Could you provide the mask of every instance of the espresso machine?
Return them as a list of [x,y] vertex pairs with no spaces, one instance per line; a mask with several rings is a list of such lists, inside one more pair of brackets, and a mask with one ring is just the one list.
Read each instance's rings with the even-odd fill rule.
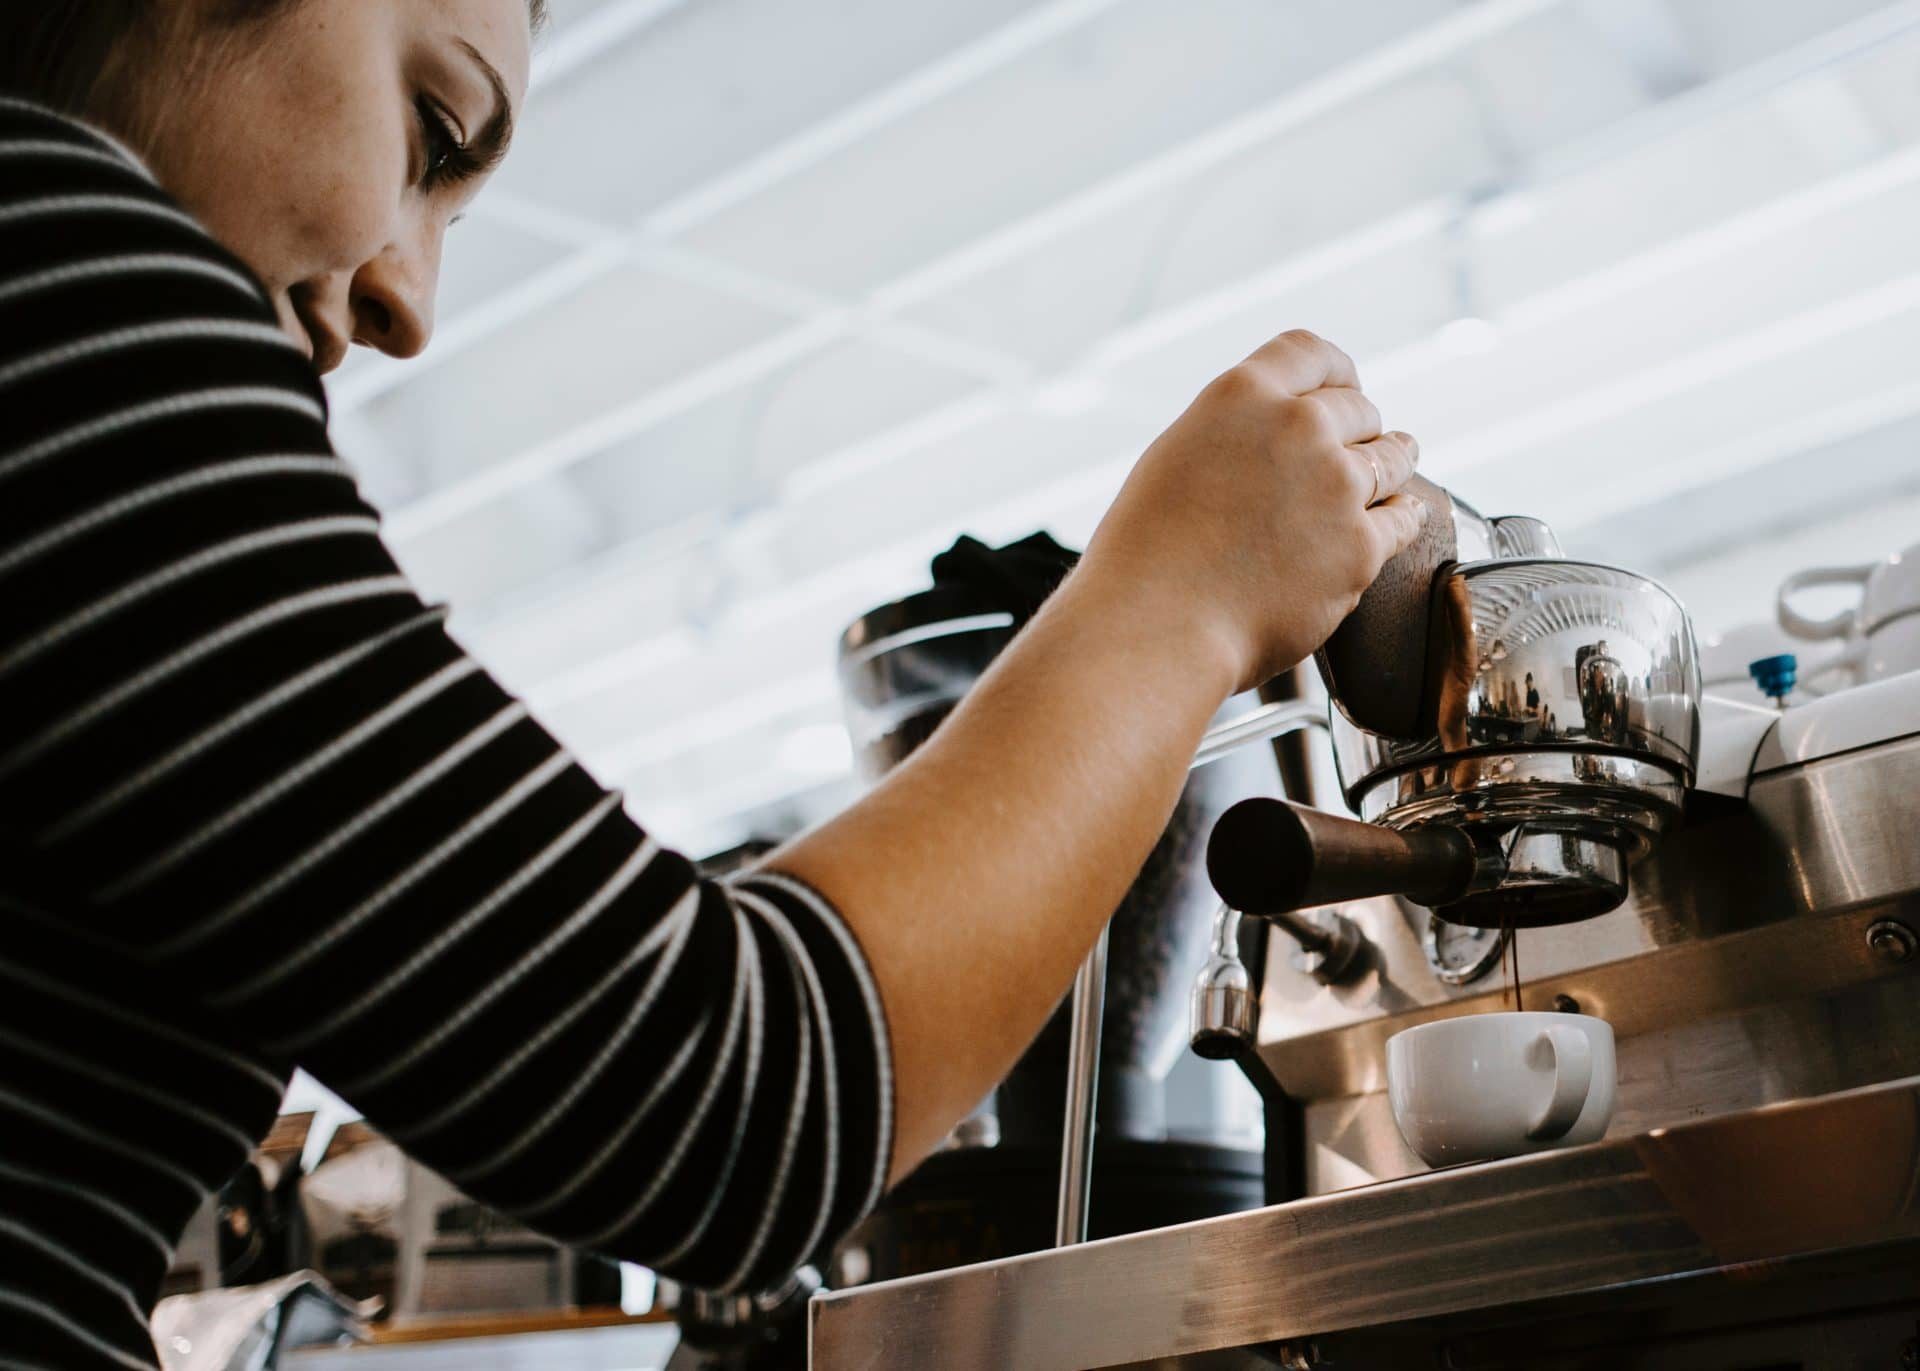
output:
[[[1682,606],[1654,580],[1562,556],[1550,530],[1530,518],[1491,519],[1424,483],[1418,493],[1437,506],[1423,543],[1393,564],[1316,661],[1332,701],[1312,733],[1323,762],[1285,795],[1241,801],[1213,825],[1206,863],[1220,902],[1190,1002],[1193,1047],[1266,1081],[1269,1126],[1297,1162],[1295,1192],[1262,1209],[822,1296],[811,1307],[812,1366],[993,1367],[1684,1368],[1701,1371],[1920,1365],[1920,802],[1920,673],[1801,701],[1774,666],[1738,698],[1702,694],[1692,631]],[[1618,1038],[1619,1105],[1600,1143],[1431,1171],[1400,1138],[1385,1091],[1385,1040],[1415,1024],[1515,1005],[1600,1016]],[[1210,734],[1202,760],[1298,719],[1269,716]],[[1270,928],[1276,946],[1257,967],[1243,956],[1246,926]],[[1517,951],[1513,984],[1498,969]]]

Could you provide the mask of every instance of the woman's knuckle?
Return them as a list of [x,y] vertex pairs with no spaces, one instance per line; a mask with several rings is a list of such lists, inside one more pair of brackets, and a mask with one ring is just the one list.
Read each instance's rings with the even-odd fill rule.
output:
[[1251,362],[1242,362],[1220,374],[1208,387],[1208,394],[1215,402],[1230,408],[1241,408],[1257,402],[1264,397],[1268,389],[1265,379]]
[[1330,408],[1319,398],[1312,394],[1290,399],[1283,407],[1279,419],[1288,438],[1301,445],[1322,450],[1336,444],[1336,426]]

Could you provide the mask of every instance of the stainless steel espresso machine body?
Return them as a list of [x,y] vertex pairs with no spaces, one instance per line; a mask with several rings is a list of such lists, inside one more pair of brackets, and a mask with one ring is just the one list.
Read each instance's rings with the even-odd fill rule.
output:
[[[812,1307],[815,1368],[884,1364],[975,1368],[1160,1367],[1681,1368],[1696,1371],[1920,1365],[1920,673],[1784,707],[1700,695],[1686,616],[1663,589],[1639,576],[1559,559],[1538,524],[1484,520],[1458,509],[1425,612],[1376,630],[1402,668],[1397,691],[1341,688],[1378,677],[1363,645],[1333,643],[1320,665],[1340,703],[1320,744],[1339,762],[1336,788],[1230,810],[1215,827],[1208,865],[1227,901],[1193,997],[1197,1046],[1255,1061],[1293,1103],[1304,1198],[1249,1213],[824,1297]],[[1402,1142],[1385,1093],[1385,1040],[1420,1022],[1515,1005],[1598,1014],[1618,1037],[1619,1105],[1606,1139],[1592,1146],[1432,1172]],[[1311,945],[1247,975],[1230,926],[1241,915],[1275,921]],[[1522,983],[1507,987],[1499,970],[1508,938],[1519,938]]]

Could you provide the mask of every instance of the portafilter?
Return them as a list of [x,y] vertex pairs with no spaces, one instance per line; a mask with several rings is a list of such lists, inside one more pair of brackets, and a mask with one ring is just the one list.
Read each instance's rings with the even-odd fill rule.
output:
[[1394,560],[1316,659],[1333,701],[1332,734],[1344,798],[1364,823],[1273,800],[1248,801],[1223,815],[1209,840],[1209,872],[1223,901],[1242,913],[1266,916],[1378,895],[1404,895],[1451,921],[1476,927],[1557,925],[1602,914],[1625,900],[1628,869],[1675,820],[1693,778],[1698,745],[1700,682],[1693,632],[1681,603],[1655,580],[1616,568],[1566,559],[1547,525],[1530,518],[1486,519],[1439,487],[1416,478],[1411,490],[1435,508],[1418,545]]

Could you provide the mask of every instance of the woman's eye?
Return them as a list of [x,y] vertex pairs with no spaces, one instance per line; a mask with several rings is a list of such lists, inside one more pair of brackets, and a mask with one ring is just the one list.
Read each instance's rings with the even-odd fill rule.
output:
[[422,132],[424,153],[421,181],[424,187],[431,189],[458,181],[469,173],[468,165],[472,160],[467,148],[462,144],[451,120],[439,106],[423,96],[416,103]]

